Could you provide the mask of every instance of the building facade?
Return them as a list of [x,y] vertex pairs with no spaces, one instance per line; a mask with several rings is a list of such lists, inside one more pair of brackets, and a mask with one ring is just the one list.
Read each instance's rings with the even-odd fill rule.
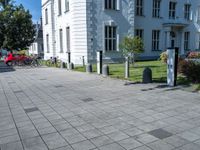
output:
[[195,50],[200,49],[200,0],[120,0],[42,0],[43,35],[44,39],[44,55],[45,59],[49,59],[51,57],[57,57],[64,61],[68,61],[68,54],[71,53],[71,61],[76,64],[82,63],[83,55],[86,62],[92,62],[96,60],[96,52],[102,49],[104,60],[117,61],[121,59],[122,55],[119,49],[119,44],[124,36],[131,35],[139,36],[143,39],[145,47],[145,51],[140,57],[145,59],[156,58],[164,50],[169,47],[179,47],[182,55],[189,50]]
[[36,33],[34,42],[31,44],[28,51],[30,55],[37,55],[42,58],[44,58],[44,53],[43,38],[43,33],[42,22],[41,20],[41,24],[37,24],[36,29]]

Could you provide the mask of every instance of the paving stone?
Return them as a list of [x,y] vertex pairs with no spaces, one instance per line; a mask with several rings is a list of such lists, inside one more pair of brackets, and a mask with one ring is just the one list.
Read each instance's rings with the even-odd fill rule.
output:
[[51,127],[46,127],[48,128],[39,128],[38,131],[40,135],[43,135],[57,132],[55,128]]
[[39,137],[33,137],[35,138],[24,139],[22,142],[24,146],[25,150],[35,150],[33,149],[38,150],[48,150],[45,144],[41,138]]
[[166,131],[162,129],[158,129],[148,132],[149,134],[155,136],[156,138],[163,139],[167,138],[173,135],[173,134]]
[[135,137],[134,138],[138,141],[144,144],[152,143],[153,142],[158,140],[159,139],[151,135],[144,133],[146,134],[142,134]]
[[68,143],[61,137],[62,136],[57,133],[50,133],[52,134],[43,135],[42,137],[49,149],[53,149],[63,147],[68,145]]
[[106,145],[98,148],[101,150],[125,150],[123,147],[116,143],[111,144],[107,145]]
[[149,148],[150,147],[144,146],[140,146],[142,147],[139,147],[133,150],[153,150]]
[[131,128],[129,129],[123,130],[123,132],[130,136],[134,136],[139,135],[145,132],[137,128]]
[[20,141],[19,135],[17,134],[14,135],[3,137],[0,138],[0,144],[4,144],[11,143],[15,142]]
[[135,138],[129,138],[118,142],[121,146],[128,150],[130,150],[141,146],[144,144],[142,144],[134,139]]
[[63,147],[56,149],[54,150],[73,150],[71,146],[67,146]]
[[96,128],[94,127],[89,124],[84,124],[86,125],[82,125],[75,128],[80,132],[83,132],[88,131]]
[[188,131],[184,132],[177,135],[187,140],[192,142],[193,141],[200,139],[200,136],[191,132]]
[[22,144],[20,143],[22,142],[16,142],[12,143],[0,145],[0,149],[3,150],[22,150],[23,148]]
[[118,132],[114,132],[107,135],[109,137],[113,140],[116,141],[118,141],[129,138],[129,136],[124,133],[120,131],[116,131]]
[[73,149],[76,150],[90,150],[95,148],[95,144],[94,146],[90,141],[87,140],[87,141],[80,142],[72,145]]
[[67,140],[67,142],[71,144],[79,142],[86,140],[86,138],[82,135],[78,133],[79,134],[65,135],[61,133],[63,137]]
[[90,140],[92,143],[98,147],[109,144],[114,142],[114,141],[106,136],[99,136],[101,137],[96,137]]
[[98,130],[96,129],[92,129],[94,130],[91,130],[83,132],[82,133],[87,139],[91,139],[102,135],[104,133],[102,133]]
[[170,144],[175,147],[180,147],[189,143],[191,142],[187,140],[175,135],[176,136],[172,136],[168,138],[167,138],[164,140],[165,142]]
[[107,134],[112,133],[118,131],[120,131],[112,126],[107,126],[99,129],[102,133]]
[[159,141],[154,142],[147,145],[150,147],[154,150],[172,150],[175,148],[173,146],[164,142],[159,140]]
[[181,147],[180,146],[180,150],[199,150],[200,148],[200,146],[196,144],[192,143],[185,145]]

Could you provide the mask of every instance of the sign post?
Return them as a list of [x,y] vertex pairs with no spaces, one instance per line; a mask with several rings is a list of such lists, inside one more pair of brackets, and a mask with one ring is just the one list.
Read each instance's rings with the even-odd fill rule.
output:
[[178,61],[178,52],[179,48],[172,49],[170,48],[168,49],[167,50],[167,54],[168,58],[167,63],[167,82],[168,86],[175,86],[177,85],[176,80],[177,82],[177,77]]
[[98,74],[102,74],[102,51],[98,51],[97,54],[97,72]]

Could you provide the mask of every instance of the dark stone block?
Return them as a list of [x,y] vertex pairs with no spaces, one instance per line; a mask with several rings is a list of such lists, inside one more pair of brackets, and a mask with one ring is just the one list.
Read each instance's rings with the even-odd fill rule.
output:
[[162,129],[155,129],[157,130],[153,130],[147,133],[149,133],[149,134],[154,136],[155,137],[160,139],[164,139],[169,137],[173,135],[173,134],[166,131]]

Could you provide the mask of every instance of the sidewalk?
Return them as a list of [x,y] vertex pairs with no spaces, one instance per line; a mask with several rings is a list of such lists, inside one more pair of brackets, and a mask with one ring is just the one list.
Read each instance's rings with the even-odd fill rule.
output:
[[170,88],[156,84],[140,84],[124,85],[124,81],[100,77],[98,75],[67,71],[63,69],[49,68],[39,68],[25,69],[21,68],[13,72],[6,72],[0,73],[0,149],[3,150],[67,150],[200,150],[200,94],[187,92],[183,91],[178,88]]

